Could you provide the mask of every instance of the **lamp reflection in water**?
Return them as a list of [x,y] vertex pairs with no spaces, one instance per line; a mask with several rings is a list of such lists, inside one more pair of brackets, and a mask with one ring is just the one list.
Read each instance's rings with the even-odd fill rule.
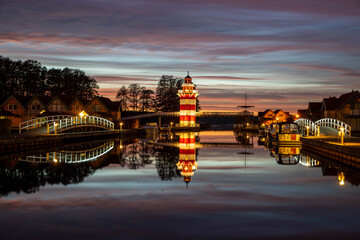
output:
[[177,169],[181,171],[181,176],[183,176],[188,188],[188,183],[190,182],[192,177],[198,166],[198,164],[196,161],[196,149],[195,136],[195,132],[182,132],[180,133],[179,144],[179,162],[175,165],[177,165]]
[[343,172],[339,172],[338,175],[339,185],[341,185],[341,186],[345,184],[345,176]]

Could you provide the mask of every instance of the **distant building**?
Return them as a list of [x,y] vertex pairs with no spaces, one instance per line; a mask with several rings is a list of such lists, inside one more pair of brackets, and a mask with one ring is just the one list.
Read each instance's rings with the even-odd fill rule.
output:
[[280,122],[286,122],[288,121],[290,116],[288,112],[284,112],[283,110],[279,109],[274,111],[270,109],[268,109],[263,112],[260,112],[258,113],[259,121],[260,124],[270,125],[271,123]]
[[352,91],[347,93],[343,94],[338,98],[334,96],[328,98],[324,98],[321,102],[310,102],[308,106],[307,113],[307,117],[315,121],[322,118],[331,118],[339,120],[351,126],[353,134],[360,134],[360,91]]
[[309,102],[307,112],[307,116],[311,119],[315,121],[320,119],[321,118],[321,114],[322,102]]

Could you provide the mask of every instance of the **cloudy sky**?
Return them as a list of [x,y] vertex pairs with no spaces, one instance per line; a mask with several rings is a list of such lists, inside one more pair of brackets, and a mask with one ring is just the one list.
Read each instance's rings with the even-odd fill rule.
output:
[[200,102],[204,111],[235,111],[237,105],[243,104],[245,89],[248,93],[250,102],[257,110],[282,108],[293,112],[300,108],[306,108],[308,101],[321,101],[322,97],[336,96],[360,87],[360,0],[354,0],[192,0],[126,0],[36,0],[32,1],[8,0],[0,0],[0,55],[16,59],[32,59],[37,60],[47,67],[64,67],[79,68],[98,80],[101,94],[114,99],[116,90],[123,85],[137,83],[155,89],[159,78],[163,74],[184,77],[188,69],[200,92]]

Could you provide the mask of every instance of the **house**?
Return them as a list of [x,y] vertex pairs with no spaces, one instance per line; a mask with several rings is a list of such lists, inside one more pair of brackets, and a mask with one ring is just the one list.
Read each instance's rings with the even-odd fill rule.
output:
[[35,118],[43,112],[46,111],[46,107],[48,103],[51,99],[51,97],[43,96],[34,96],[32,97],[31,97],[26,106],[27,106],[27,110],[28,109],[25,115],[25,119],[28,120]]
[[120,102],[113,102],[108,98],[97,96],[95,96],[89,101],[85,107],[85,111],[90,115],[97,116],[107,119],[111,121],[118,121],[119,119],[119,110]]
[[284,110],[279,109],[275,111],[270,110],[272,109],[268,109],[263,112],[259,112],[258,115],[260,124],[270,125],[271,123],[278,122],[284,122],[288,121],[289,115],[289,113],[287,112],[282,111]]
[[60,115],[64,114],[68,114],[71,110],[69,106],[69,104],[71,101],[64,98],[60,98],[59,96],[55,96],[50,100],[46,106],[47,111],[53,114]]
[[[8,119],[12,120],[11,128],[17,128],[19,124],[18,122],[26,121],[26,114],[28,110],[27,105],[27,104],[31,97],[27,97],[15,95],[11,95],[13,96],[10,96],[4,101],[2,105],[2,109],[6,112],[10,112],[12,114],[8,114],[7,117]],[[19,119],[18,115],[19,116],[21,117]]]
[[320,119],[321,118],[321,114],[322,102],[309,102],[306,114],[310,119],[315,120],[315,121]]
[[86,106],[87,105],[89,101],[87,100],[76,98],[74,100],[70,102],[69,107],[71,112],[76,115],[79,115],[79,113],[85,110]]

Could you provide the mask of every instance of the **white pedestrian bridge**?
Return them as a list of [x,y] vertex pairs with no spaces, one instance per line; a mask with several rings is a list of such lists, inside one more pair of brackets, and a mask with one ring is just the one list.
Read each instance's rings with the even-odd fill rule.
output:
[[304,118],[300,118],[295,121],[299,126],[302,132],[305,134],[309,131],[309,135],[316,136],[321,136],[321,135],[325,136],[333,135],[337,135],[339,131],[343,131],[345,136],[351,136],[351,126],[343,122],[336,119],[328,118],[324,118],[314,122],[312,120]]
[[32,130],[33,133],[39,133],[37,134],[46,133],[58,133],[63,132],[70,129],[74,129],[82,127],[94,127],[103,129],[108,130],[114,130],[114,123],[106,119],[100,117],[94,116],[85,116],[79,117],[81,116],[61,115],[55,115],[53,116],[41,117],[32,119],[19,124],[19,133]]

